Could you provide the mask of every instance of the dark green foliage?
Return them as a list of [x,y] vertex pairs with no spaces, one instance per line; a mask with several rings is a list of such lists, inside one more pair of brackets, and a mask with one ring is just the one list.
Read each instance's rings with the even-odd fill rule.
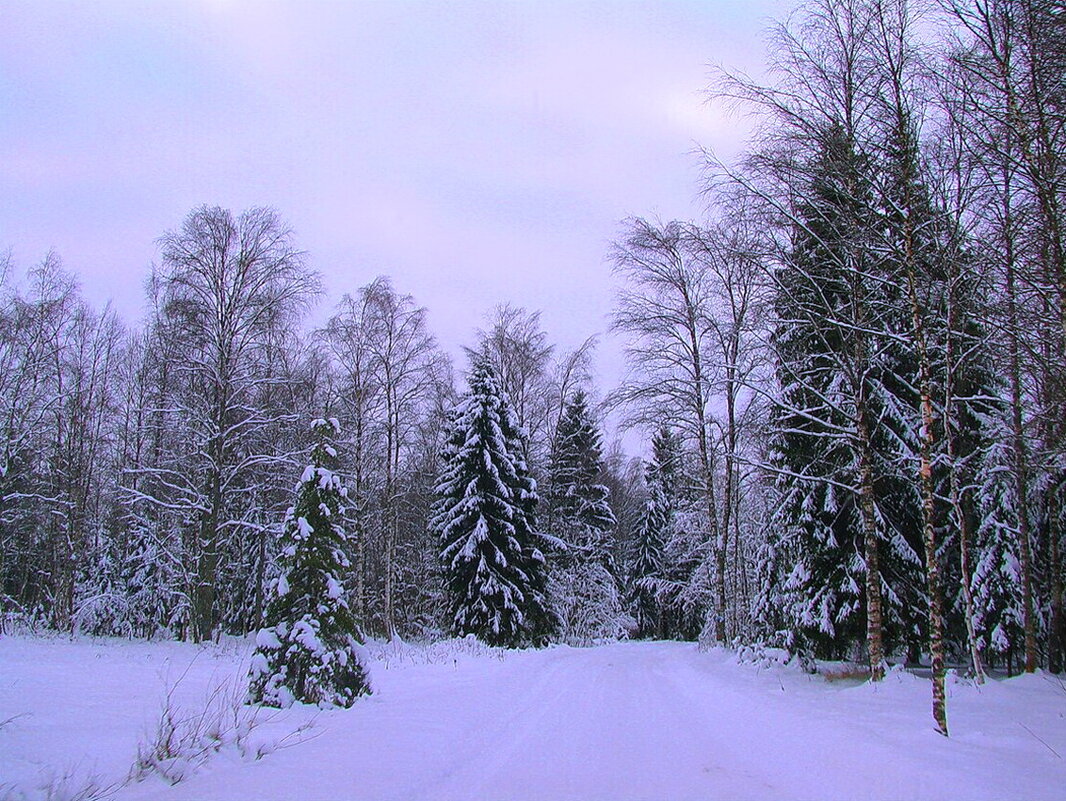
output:
[[565,543],[566,549],[551,576],[550,587],[553,602],[563,625],[563,635],[568,642],[580,644],[618,637],[625,633],[625,617],[613,554],[612,542],[616,521],[609,502],[609,492],[602,482],[605,476],[599,431],[592,417],[585,392],[579,389],[566,403],[555,434],[551,466],[551,517],[554,527],[552,533]]
[[881,552],[880,569],[886,642],[917,637],[922,606],[918,495],[901,459],[913,449],[916,397],[913,389],[914,363],[891,334],[904,328],[906,319],[880,264],[871,255],[875,221],[870,161],[857,153],[842,131],[831,128],[824,133],[821,151],[811,166],[809,200],[798,208],[803,222],[794,233],[792,253],[777,275],[775,348],[781,399],[772,413],[771,461],[777,475],[779,551],[775,556],[779,578],[770,584],[778,595],[768,602],[780,610],[780,620],[796,644],[826,658],[841,658],[860,648],[865,638],[865,569],[862,520],[858,506],[858,449],[864,446],[856,438],[857,403],[863,402],[868,418],[878,421],[870,435]]
[[669,545],[676,540],[676,505],[678,497],[678,474],[680,462],[680,450],[677,436],[664,426],[654,436],[652,441],[653,459],[645,466],[645,478],[648,494],[629,568],[629,606],[636,623],[636,637],[659,638],[679,635],[676,623],[679,618],[676,588],[678,578],[684,581],[684,575],[678,576],[679,566],[671,563]]
[[340,577],[348,567],[345,533],[340,524],[345,490],[339,477],[331,469],[337,455],[330,441],[337,433],[336,421],[315,420],[312,428],[318,441],[311,451],[311,463],[305,470],[298,486],[296,504],[288,511],[281,544],[280,575],[266,613],[265,627],[259,632],[250,672],[249,702],[278,707],[289,706],[293,701],[349,707],[359,695],[370,692],[367,673],[361,661],[357,624],[347,604]]
[[542,548],[547,539],[536,532],[536,486],[523,460],[524,435],[517,425],[514,412],[493,368],[485,361],[477,361],[469,378],[469,391],[453,413],[443,469],[430,527],[440,536],[440,550],[450,628],[458,637],[472,634],[488,644],[509,647],[546,644],[556,625],[545,599],[545,559]]
[[582,551],[585,559],[599,562],[613,571],[610,536],[616,522],[609,503],[607,488],[600,482],[603,472],[600,435],[590,413],[586,393],[579,389],[566,405],[556,433],[551,469],[552,497],[552,519],[557,521],[557,529],[552,533],[564,539],[573,551]]
[[630,588],[628,601],[636,624],[635,636],[639,638],[656,638],[662,636],[663,632],[660,596],[664,574],[665,552],[665,538],[672,516],[666,497],[661,488],[649,481],[649,496],[641,519],[631,563],[629,580]]

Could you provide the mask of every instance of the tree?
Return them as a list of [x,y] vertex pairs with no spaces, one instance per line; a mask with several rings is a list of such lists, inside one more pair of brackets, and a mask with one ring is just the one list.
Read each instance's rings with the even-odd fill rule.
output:
[[[399,580],[398,548],[425,537],[425,518],[412,522],[409,510],[421,503],[416,486],[403,478],[423,471],[423,466],[413,464],[424,427],[445,384],[450,392],[450,365],[428,331],[425,308],[416,305],[412,296],[398,293],[388,278],[379,276],[353,296],[346,295],[323,333],[337,377],[333,401],[348,424],[349,436],[343,447],[351,476],[351,520],[357,609],[366,610],[365,620],[379,624],[388,637],[396,636],[397,619],[405,613],[397,602],[416,590]],[[375,591],[373,608],[368,605],[368,588]]]
[[978,175],[974,184],[981,211],[976,231],[996,279],[1001,312],[995,316],[1006,352],[1010,397],[1013,493],[1017,511],[1017,536],[1026,672],[1036,670],[1040,659],[1041,607],[1045,602],[1052,621],[1048,639],[1048,665],[1061,670],[1066,652],[1066,616],[1063,609],[1064,548],[1061,494],[1066,436],[1063,399],[1066,395],[1066,211],[1061,188],[1066,148],[1066,102],[1061,89],[1061,77],[1066,60],[1066,33],[1059,4],[1042,0],[944,0],[943,5],[958,35],[953,44],[955,123],[959,126]]
[[[828,504],[814,498],[800,505],[810,523],[807,532],[839,554],[829,561],[840,566],[855,551],[811,515],[840,524],[837,508],[857,523],[858,549],[863,588],[851,576],[839,583],[846,618],[865,607],[866,648],[874,680],[884,676],[886,612],[903,618],[907,635],[914,638],[908,609],[924,600],[914,575],[921,564],[917,544],[907,538],[920,511],[912,481],[898,470],[902,458],[916,452],[910,411],[918,406],[906,336],[906,310],[885,270],[879,240],[881,219],[873,149],[882,77],[870,45],[875,36],[875,4],[857,0],[817,0],[775,32],[774,83],[766,87],[736,76],[726,78],[724,94],[765,112],[764,146],[747,158],[744,172],[726,172],[762,204],[768,239],[767,275],[778,301],[774,345],[780,390],[774,397],[780,438],[773,451],[793,455],[768,466],[790,486],[821,494]],[[808,623],[832,625],[833,617],[804,615]],[[819,580],[801,569],[793,575],[802,583]],[[882,558],[887,546],[894,559]]]
[[346,535],[340,524],[346,491],[339,476],[333,470],[337,456],[331,440],[340,432],[336,419],[313,421],[311,430],[318,441],[311,450],[311,464],[303,471],[294,506],[288,510],[281,545],[280,574],[274,585],[274,594],[267,611],[265,625],[258,633],[249,676],[248,702],[278,707],[288,707],[294,702],[349,707],[359,695],[371,692],[358,635],[358,626],[347,603],[341,577],[349,565],[346,553]]
[[176,517],[174,527],[181,531],[188,573],[192,637],[197,640],[210,638],[219,620],[219,573],[235,550],[225,548],[226,540],[256,523],[250,516],[255,488],[262,483],[262,470],[284,458],[284,425],[294,420],[293,409],[280,409],[266,401],[288,379],[276,370],[279,343],[284,343],[319,286],[317,276],[305,267],[303,256],[293,245],[291,232],[272,209],[252,209],[235,217],[224,208],[202,207],[191,212],[180,229],[162,237],[162,260],[151,281],[157,311],[151,324],[165,333],[156,340],[165,350],[150,357],[166,359],[167,394],[157,408],[158,424],[179,429],[152,462],[135,468],[142,480],[129,490],[133,501]]
[[[699,468],[697,477],[702,495],[700,511],[709,544],[715,549],[724,548],[718,505],[718,483],[715,467],[715,445],[711,432],[714,371],[708,360],[714,338],[709,320],[715,287],[699,260],[700,252],[685,225],[674,221],[662,227],[637,218],[628,222],[628,234],[614,249],[615,272],[627,280],[627,286],[621,289],[611,328],[628,335],[627,354],[629,369],[626,381],[611,395],[611,403],[627,407],[627,425],[660,425],[665,419],[687,441],[695,444]],[[715,613],[714,634],[720,641],[725,639],[725,619]],[[718,582],[718,610],[724,609],[724,573]]]
[[[749,389],[760,381],[766,359],[760,320],[761,267],[759,260],[761,245],[756,231],[754,210],[746,207],[744,193],[736,193],[723,198],[722,205],[728,209],[715,224],[688,227],[690,245],[713,288],[706,316],[710,361],[720,364],[713,383],[716,405],[724,407],[724,413],[714,415],[712,423],[718,431],[718,447],[722,452],[723,485],[719,539],[714,548],[715,570],[715,638],[722,642],[731,623],[733,636],[739,635],[744,615],[739,608],[743,601],[748,601],[746,559],[741,558],[744,498],[748,492],[758,492],[758,486],[744,486],[741,466],[748,459],[743,444],[752,426],[752,412],[758,395]],[[728,587],[727,564],[730,542],[733,547],[734,586]],[[733,599],[737,604],[730,614],[727,609],[727,599]]]
[[513,405],[517,425],[526,430],[528,439],[526,459],[535,453],[539,456],[546,450],[554,430],[548,427],[549,395],[545,386],[549,364],[554,347],[541,327],[539,312],[503,303],[494,310],[489,329],[477,331],[478,345],[470,353],[488,361],[497,372],[502,389],[507,393]]
[[114,482],[110,428],[116,395],[113,374],[125,337],[116,316],[108,309],[98,313],[82,300],[75,278],[66,272],[53,252],[29,273],[30,287],[26,294],[7,284],[11,264],[0,262],[0,606],[45,616],[60,630],[77,625],[79,603],[86,600],[77,587],[91,553],[100,554],[99,543]]
[[592,418],[585,391],[578,389],[566,404],[554,438],[551,467],[550,518],[553,522],[552,534],[566,543],[566,551],[560,555],[557,566],[551,573],[551,594],[563,625],[564,637],[575,642],[587,642],[620,636],[624,631],[624,616],[611,540],[615,523],[607,489],[600,481],[604,471],[599,433]]
[[978,473],[983,476],[977,495],[979,499],[974,537],[974,544],[977,558],[970,577],[975,614],[973,624],[977,647],[987,660],[1004,660],[1009,670],[1013,667],[1013,657],[1016,652],[1024,654],[1023,580],[1019,555],[1017,510],[1010,479],[1013,457],[1009,427],[1004,425],[997,443],[979,456]]
[[453,412],[445,460],[430,525],[440,538],[440,555],[445,584],[450,627],[457,636],[472,634],[490,645],[513,647],[546,642],[555,625],[545,597],[546,563],[542,548],[549,539],[535,531],[536,492],[522,453],[524,442],[508,397],[501,387],[495,369],[485,360],[476,361],[469,377],[469,391]]
[[647,499],[637,532],[634,550],[630,563],[628,579],[629,589],[628,601],[635,624],[635,636],[639,638],[658,638],[663,636],[662,605],[660,598],[665,566],[665,548],[671,516],[669,506],[661,487],[649,477]]
[[[916,454],[918,483],[920,490],[933,696],[933,714],[939,733],[948,735],[945,693],[944,617],[937,536],[938,514],[933,463],[947,438],[938,428],[934,406],[934,377],[947,342],[946,275],[945,264],[947,249],[936,234],[944,230],[943,215],[934,208],[924,178],[920,154],[919,114],[912,99],[917,93],[916,51],[913,39],[915,20],[906,2],[890,0],[876,5],[873,50],[884,80],[879,142],[883,162],[880,170],[884,184],[881,188],[883,252],[888,276],[902,281],[910,318],[906,334],[908,349],[916,367],[914,378],[920,409]],[[964,592],[969,593],[968,576],[963,582]]]
[[387,278],[379,278],[361,291],[367,311],[366,322],[369,328],[370,369],[376,374],[382,402],[385,455],[382,494],[382,524],[384,560],[384,586],[383,599],[385,631],[390,638],[396,634],[395,588],[396,574],[396,553],[401,506],[406,498],[399,481],[403,453],[417,427],[420,408],[433,393],[440,379],[440,360],[434,339],[427,329],[425,308],[416,306],[411,295],[398,295]]
[[673,538],[675,485],[678,451],[676,440],[668,428],[662,427],[655,434],[652,441],[653,458],[645,467],[645,480],[648,496],[640,519],[628,572],[629,602],[636,625],[636,635],[643,638],[667,636],[664,611],[667,568],[666,544]]
[[370,619],[367,598],[367,552],[374,488],[373,477],[379,475],[380,450],[374,436],[381,413],[381,377],[372,365],[373,357],[370,339],[377,327],[371,325],[371,307],[366,286],[355,296],[345,294],[322,334],[333,358],[335,382],[331,400],[332,407],[346,422],[346,437],[342,443],[349,480],[349,539],[354,552],[354,572],[353,604],[356,614],[369,624]]
[[609,502],[609,491],[599,481],[603,472],[601,437],[591,416],[586,393],[579,389],[568,400],[556,432],[551,467],[551,496],[549,500],[557,527],[552,533],[567,541],[572,551],[579,549],[587,559],[599,562],[613,571],[610,537],[615,521]]

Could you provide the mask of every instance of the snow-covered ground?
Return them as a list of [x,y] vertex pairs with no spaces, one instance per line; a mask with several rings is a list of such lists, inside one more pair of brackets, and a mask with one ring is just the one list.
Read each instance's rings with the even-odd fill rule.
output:
[[187,644],[8,637],[0,639],[0,799],[74,799],[90,778],[120,801],[179,799],[764,799],[963,798],[1062,799],[1066,787],[1066,684],[1043,674],[991,682],[981,688],[953,681],[949,689],[950,740],[935,734],[929,714],[929,683],[904,673],[893,673],[879,686],[811,678],[790,667],[755,667],[724,651],[699,652],[691,643],[625,643],[586,649],[561,648],[504,654],[466,642],[441,643],[424,648],[396,644],[372,648],[374,693],[346,711],[298,707],[282,712],[259,712],[250,726],[247,709],[237,712],[236,729],[219,726],[207,759],[162,764],[166,771],[187,774],[173,787],[157,773],[123,786],[139,746],[156,727],[164,694],[170,688],[173,708],[195,710],[212,694],[216,710],[227,710],[227,694],[238,693],[250,646],[245,640],[202,647]]

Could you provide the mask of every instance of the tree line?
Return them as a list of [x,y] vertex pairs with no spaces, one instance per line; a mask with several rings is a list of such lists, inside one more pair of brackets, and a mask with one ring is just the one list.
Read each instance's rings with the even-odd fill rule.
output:
[[[713,93],[754,117],[756,131],[743,157],[728,165],[708,154],[709,222],[661,224],[635,220],[616,257],[627,282],[615,324],[630,335],[638,377],[618,391],[650,422],[656,416],[679,435],[695,493],[682,506],[703,505],[713,602],[704,621],[719,642],[730,636],[778,645],[805,659],[862,659],[878,681],[890,659],[931,662],[936,726],[947,734],[943,676],[950,660],[981,681],[988,667],[1063,670],[1066,659],[1066,619],[1063,614],[1063,372],[1066,367],[1066,267],[1062,234],[1066,6],[1045,0],[815,0],[772,29],[769,78],[763,82],[723,71]],[[660,509],[678,508],[666,434],[657,440],[653,500]],[[653,565],[665,524],[647,526],[640,560]]]
[[[126,327],[111,310],[93,311],[53,253],[19,280],[9,258],[4,264],[0,351],[3,362],[4,448],[0,487],[0,575],[4,616],[35,621],[62,631],[200,640],[258,630],[270,599],[292,486],[313,437],[306,421],[325,415],[343,425],[334,445],[348,493],[342,512],[349,552],[345,583],[354,617],[365,632],[386,637],[441,634],[444,605],[438,539],[429,524],[458,395],[451,360],[429,331],[426,310],[382,276],[342,298],[324,326],[311,332],[304,321],[322,293],[321,283],[277,212],[261,208],[240,213],[202,206],[160,239],[160,256],[146,280],[149,312],[141,328]],[[600,458],[598,411],[588,400],[594,339],[565,354],[550,343],[536,312],[504,304],[474,336],[469,357],[490,364],[514,410],[514,438],[552,502],[540,510],[542,521],[576,502],[551,493],[566,483],[558,454],[568,447],[599,498],[611,549],[614,519],[634,517],[640,491],[636,472],[618,448]],[[570,582],[564,570],[553,581]]]

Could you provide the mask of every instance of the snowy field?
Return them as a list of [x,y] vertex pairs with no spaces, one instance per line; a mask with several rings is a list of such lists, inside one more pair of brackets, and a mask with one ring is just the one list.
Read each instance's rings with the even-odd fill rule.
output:
[[[0,799],[86,800],[101,794],[121,800],[270,799],[882,799],[1063,799],[1066,788],[1066,686],[1056,677],[1038,674],[975,687],[954,681],[949,684],[950,741],[933,732],[927,681],[895,672],[880,686],[810,677],[790,667],[739,664],[734,654],[677,643],[625,643],[586,649],[557,648],[504,654],[467,642],[371,647],[374,693],[346,711],[307,708],[254,712],[234,704],[251,643],[233,640],[214,646],[9,636],[0,641]],[[146,750],[169,690],[172,707],[197,735],[151,760]],[[143,778],[124,785],[142,745]]]

